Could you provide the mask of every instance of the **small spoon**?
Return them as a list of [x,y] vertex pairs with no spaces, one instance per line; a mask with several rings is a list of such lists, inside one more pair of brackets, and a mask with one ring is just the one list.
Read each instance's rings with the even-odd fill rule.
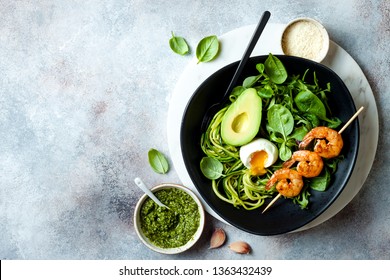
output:
[[243,56],[229,85],[223,97],[220,102],[214,104],[207,110],[202,122],[201,127],[201,132],[205,132],[211,120],[217,111],[226,100],[229,96],[232,90],[236,85],[237,81],[241,74],[241,73],[245,66],[254,48],[271,15],[269,11],[265,11],[262,16],[259,22],[246,50],[243,55]]
[[146,186],[141,179],[137,177],[137,178],[134,179],[134,181],[138,187],[142,190],[157,204],[162,207],[169,209],[169,207],[164,204],[160,201],[159,200]]

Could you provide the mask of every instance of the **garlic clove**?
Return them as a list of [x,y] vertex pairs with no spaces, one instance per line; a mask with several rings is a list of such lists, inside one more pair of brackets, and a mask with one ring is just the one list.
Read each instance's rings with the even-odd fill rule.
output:
[[212,249],[217,248],[223,245],[226,239],[226,235],[224,230],[221,228],[217,228],[213,233],[210,240],[210,245],[209,249]]
[[246,242],[242,241],[238,241],[231,243],[229,246],[230,249],[235,252],[241,254],[246,254],[250,253],[251,249],[250,245]]

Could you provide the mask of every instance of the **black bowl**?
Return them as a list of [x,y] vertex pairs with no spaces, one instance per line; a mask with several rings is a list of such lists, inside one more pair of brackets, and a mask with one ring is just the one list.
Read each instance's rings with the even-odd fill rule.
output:
[[[344,146],[342,152],[345,158],[339,163],[337,171],[332,177],[332,183],[325,192],[311,191],[310,201],[308,209],[302,209],[290,200],[280,199],[266,212],[262,215],[261,210],[271,201],[266,201],[264,206],[254,210],[237,209],[232,205],[221,200],[213,192],[210,180],[204,177],[200,169],[200,161],[204,155],[200,145],[202,119],[210,105],[220,101],[238,65],[237,61],[217,71],[204,81],[193,94],[184,112],[181,127],[180,137],[182,153],[186,168],[192,181],[205,202],[221,217],[227,222],[240,229],[258,235],[277,235],[297,230],[315,219],[333,203],[343,190],[351,175],[357,156],[359,141],[359,127],[357,119],[349,125],[343,133]],[[302,58],[281,55],[277,56],[282,62],[290,75],[303,75],[308,68],[310,73],[306,78],[311,78],[314,70],[321,88],[326,88],[327,83],[331,83],[331,90],[336,94],[330,94],[328,102],[333,114],[346,123],[356,111],[354,103],[349,91],[342,80],[330,69],[321,64]],[[256,64],[264,62],[268,56],[257,56],[251,58],[247,64],[238,83],[239,85],[247,76],[257,75]],[[311,81],[305,78],[305,81]]]

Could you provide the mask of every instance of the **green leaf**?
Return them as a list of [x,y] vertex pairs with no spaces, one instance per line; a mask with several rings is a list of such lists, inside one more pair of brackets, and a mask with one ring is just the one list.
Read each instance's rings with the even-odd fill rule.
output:
[[321,119],[325,119],[326,117],[326,109],[324,105],[320,99],[313,93],[307,90],[305,91],[301,91],[294,99],[294,101],[300,111],[308,114],[312,114],[315,115]]
[[260,72],[258,73],[264,73],[264,71],[265,67],[263,63],[259,63],[256,65],[256,69]]
[[212,35],[202,39],[198,44],[196,50],[196,56],[198,59],[198,63],[203,62],[208,62],[212,60],[218,55],[219,49],[219,42],[217,36],[213,35]]
[[291,150],[286,144],[286,142],[283,142],[279,148],[279,157],[281,160],[286,161],[290,159],[292,155],[292,151]]
[[187,43],[183,37],[181,37],[175,36],[173,32],[172,33],[172,37],[169,41],[170,48],[176,53],[182,55],[184,55],[188,53],[189,51],[189,47]]
[[294,129],[292,134],[287,138],[289,139],[294,139],[300,141],[302,141],[304,137],[309,131],[305,126],[302,126]]
[[248,88],[254,87],[252,86],[260,79],[261,75],[256,75],[258,76],[250,76],[246,78],[243,82],[243,87],[247,89]]
[[163,174],[167,173],[169,169],[169,165],[167,160],[165,156],[162,153],[155,149],[150,149],[148,153],[148,157],[149,163],[153,170],[158,173]]
[[274,92],[271,86],[267,85],[263,86],[265,87],[258,87],[256,88],[258,93],[260,97],[267,99],[271,98],[274,94]]
[[287,77],[288,77],[287,72],[283,64],[278,58],[274,56],[270,53],[266,60],[264,64],[266,73],[272,82],[276,83],[277,84],[281,84],[286,81]]
[[306,209],[309,203],[309,198],[310,194],[307,188],[306,188],[297,196],[293,198],[293,201],[294,203],[299,205],[301,209]]
[[326,190],[330,182],[331,177],[330,174],[326,168],[325,171],[325,175],[312,178],[311,177],[310,183],[310,187],[315,190],[317,191],[321,191],[322,192]]
[[213,180],[217,179],[222,176],[223,168],[223,164],[216,159],[215,158],[207,157],[203,157],[200,163],[200,168],[204,176],[209,179]]
[[276,104],[269,108],[269,109],[267,113],[268,123],[271,128],[274,132],[277,132],[283,135],[284,139],[293,131],[294,127],[294,121],[293,117],[291,113],[287,108],[282,105],[278,104]]
[[239,96],[240,96],[243,91],[245,91],[245,88],[242,86],[238,86],[234,87],[231,93],[231,96],[233,96],[237,98]]

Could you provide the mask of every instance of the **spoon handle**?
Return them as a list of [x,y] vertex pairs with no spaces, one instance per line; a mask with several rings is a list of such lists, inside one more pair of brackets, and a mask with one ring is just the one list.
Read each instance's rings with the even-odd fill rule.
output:
[[142,181],[141,179],[137,177],[137,178],[134,179],[134,181],[138,187],[142,189],[155,203],[162,207],[168,208],[167,206],[160,202],[156,196],[150,191]]
[[232,91],[236,84],[241,74],[241,73],[245,66],[253,50],[256,45],[258,40],[264,29],[271,15],[269,11],[265,11],[262,16],[257,26],[248,46],[247,47],[232,79],[230,83],[224,96],[224,99],[229,96],[231,91]]

